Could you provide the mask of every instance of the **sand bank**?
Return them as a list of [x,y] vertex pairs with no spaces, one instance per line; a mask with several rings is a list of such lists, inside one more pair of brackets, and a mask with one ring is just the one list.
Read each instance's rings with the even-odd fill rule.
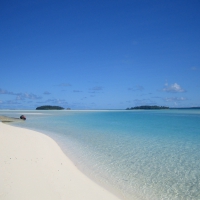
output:
[[59,199],[68,200],[117,200],[118,198],[92,181],[78,170],[74,164],[69,160],[56,143],[50,137],[35,131],[11,126],[0,122],[0,196],[0,200],[28,200],[61,200]]

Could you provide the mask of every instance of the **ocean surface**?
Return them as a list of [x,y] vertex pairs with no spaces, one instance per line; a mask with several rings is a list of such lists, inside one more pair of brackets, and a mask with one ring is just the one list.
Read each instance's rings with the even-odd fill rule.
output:
[[26,122],[12,123],[12,125],[28,128],[42,132],[53,138],[60,146],[65,153],[83,173],[98,183],[119,196],[123,199],[132,200],[200,200],[200,110],[196,109],[170,109],[168,110],[157,110],[129,111],[125,110],[89,111],[36,111],[32,110],[26,111],[9,110],[5,111],[1,110],[0,115],[4,115],[14,117],[18,117],[23,113],[27,118]]

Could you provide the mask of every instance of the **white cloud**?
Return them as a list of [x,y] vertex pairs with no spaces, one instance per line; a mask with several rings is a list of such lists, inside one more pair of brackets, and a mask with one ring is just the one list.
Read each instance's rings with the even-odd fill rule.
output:
[[90,89],[90,93],[95,93],[99,92],[103,90],[103,87],[101,86],[96,86]]
[[74,93],[79,93],[83,91],[80,90],[73,90]]
[[186,91],[182,88],[181,87],[181,86],[176,83],[175,83],[169,86],[166,82],[164,89],[163,87],[163,91],[168,92],[175,93],[179,93],[184,92]]
[[98,91],[103,90],[103,87],[101,86],[96,86],[94,87],[90,90]]
[[68,83],[62,83],[56,86],[66,87],[70,87],[72,85]]
[[11,95],[12,95],[16,96],[16,100],[32,99],[41,99],[42,97],[36,95],[31,93],[16,93],[5,90],[4,90],[0,88],[0,94]]
[[31,99],[33,100],[37,99],[41,99],[42,97],[36,95],[31,93],[30,94],[28,93],[19,93],[21,94],[17,94],[16,99],[17,100]]
[[50,92],[46,91],[42,94],[47,95],[52,94]]
[[1,101],[0,103],[4,105],[18,105],[22,103],[16,100],[8,100],[3,102]]
[[144,87],[139,85],[129,88],[128,89],[128,90],[133,91],[143,91],[144,89]]
[[69,103],[64,99],[49,99],[43,102],[36,102],[39,103],[44,103],[57,104],[64,104],[62,105],[67,104]]
[[147,105],[156,105],[157,104],[156,101],[155,101],[151,99],[134,99],[133,101],[136,106]]
[[4,94],[15,95],[13,92],[10,92],[6,90],[4,90],[0,88],[0,94]]
[[186,98],[182,97],[173,97],[171,98],[165,98],[164,100],[168,102],[181,101],[183,101],[188,100]]
[[192,67],[191,70],[196,71],[199,69],[196,67]]

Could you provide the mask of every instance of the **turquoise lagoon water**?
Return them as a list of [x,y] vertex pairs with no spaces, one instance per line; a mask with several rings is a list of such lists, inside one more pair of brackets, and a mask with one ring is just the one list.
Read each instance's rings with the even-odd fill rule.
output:
[[20,123],[15,123],[14,125],[40,131],[52,137],[61,147],[66,154],[82,172],[101,185],[107,188],[119,196],[123,199],[132,200],[200,200],[200,110],[184,109],[169,109],[171,110],[145,111],[0,111],[0,115],[18,117],[22,114],[26,115],[27,121]]

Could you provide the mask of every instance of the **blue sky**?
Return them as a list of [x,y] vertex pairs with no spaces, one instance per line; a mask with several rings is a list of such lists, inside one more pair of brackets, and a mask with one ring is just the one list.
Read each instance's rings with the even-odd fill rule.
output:
[[110,0],[36,0],[32,1],[26,0],[10,0],[4,1],[0,0],[0,98],[0,109],[33,109],[41,105],[58,105],[75,109],[124,109],[128,107],[143,105],[158,105],[174,107],[200,106],[200,0],[194,0]]

